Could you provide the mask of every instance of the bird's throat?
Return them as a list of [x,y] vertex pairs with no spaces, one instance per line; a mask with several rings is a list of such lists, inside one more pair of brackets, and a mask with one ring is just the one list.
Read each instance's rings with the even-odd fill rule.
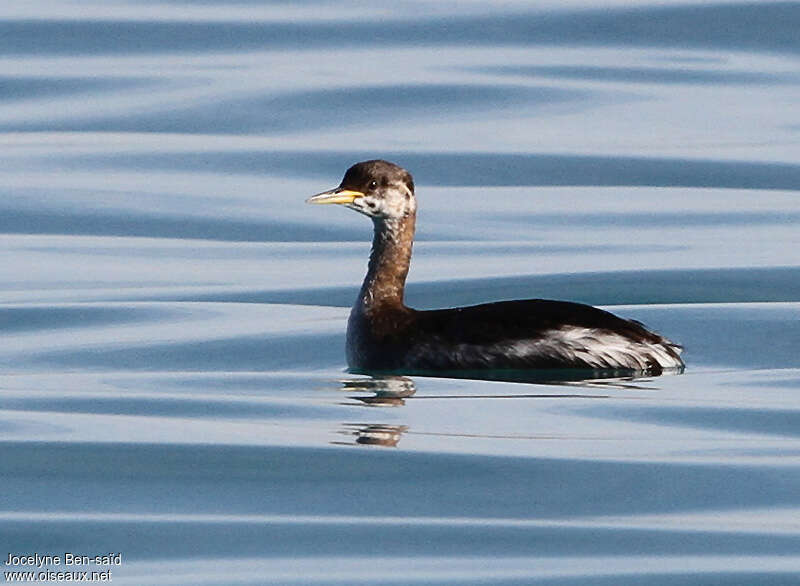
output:
[[404,307],[404,287],[410,264],[415,227],[415,214],[411,213],[399,219],[374,219],[374,235],[367,273],[360,294],[358,302],[366,313],[381,307]]

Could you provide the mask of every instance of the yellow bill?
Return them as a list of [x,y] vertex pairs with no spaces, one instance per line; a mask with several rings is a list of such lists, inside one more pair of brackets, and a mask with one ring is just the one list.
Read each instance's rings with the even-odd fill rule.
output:
[[356,199],[364,196],[364,193],[357,191],[348,190],[339,188],[336,188],[331,190],[317,194],[307,199],[305,203],[316,204],[347,204],[352,203]]

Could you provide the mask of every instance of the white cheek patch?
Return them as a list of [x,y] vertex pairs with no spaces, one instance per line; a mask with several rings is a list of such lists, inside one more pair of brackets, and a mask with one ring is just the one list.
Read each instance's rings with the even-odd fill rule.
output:
[[379,200],[371,196],[368,196],[357,199],[354,203],[347,206],[351,209],[369,217],[373,217],[380,216],[382,204]]
[[374,210],[375,215],[378,215],[388,220],[391,219],[398,219],[404,217],[406,214],[406,208],[405,201],[402,201],[395,196],[394,198],[387,198],[380,201]]
[[679,347],[664,344],[633,340],[612,332],[578,327],[565,326],[561,328],[547,332],[542,339],[521,340],[505,345],[503,350],[506,355],[521,358],[534,355],[547,356],[564,359],[571,362],[581,362],[596,368],[647,370],[657,365],[664,369],[676,369],[683,366],[677,355],[680,351]]

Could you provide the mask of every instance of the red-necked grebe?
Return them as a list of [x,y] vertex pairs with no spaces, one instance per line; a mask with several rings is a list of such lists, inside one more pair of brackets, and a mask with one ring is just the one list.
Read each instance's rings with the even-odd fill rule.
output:
[[659,374],[666,370],[681,370],[684,366],[680,357],[681,347],[636,322],[584,304],[536,299],[497,302],[465,307],[425,311],[415,310],[404,305],[404,288],[411,258],[416,216],[416,202],[412,175],[403,168],[382,159],[356,163],[348,169],[339,187],[310,197],[307,202],[318,204],[340,204],[373,218],[374,237],[366,276],[348,322],[346,351],[349,368],[361,371],[440,371],[516,369],[609,369]]

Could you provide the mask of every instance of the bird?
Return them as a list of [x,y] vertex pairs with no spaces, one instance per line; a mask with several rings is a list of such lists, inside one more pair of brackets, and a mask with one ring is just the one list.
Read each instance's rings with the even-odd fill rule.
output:
[[346,338],[346,359],[351,372],[399,372],[407,374],[418,372],[588,369],[594,371],[611,370],[621,373],[654,375],[683,371],[682,347],[634,320],[624,319],[604,310],[576,302],[539,299],[499,301],[470,306],[429,310],[417,310],[404,305],[404,290],[410,265],[415,230],[417,206],[413,176],[405,169],[388,161],[377,159],[356,163],[350,167],[337,187],[312,196],[305,201],[312,204],[338,204],[372,218],[374,233],[366,276],[348,319]]

